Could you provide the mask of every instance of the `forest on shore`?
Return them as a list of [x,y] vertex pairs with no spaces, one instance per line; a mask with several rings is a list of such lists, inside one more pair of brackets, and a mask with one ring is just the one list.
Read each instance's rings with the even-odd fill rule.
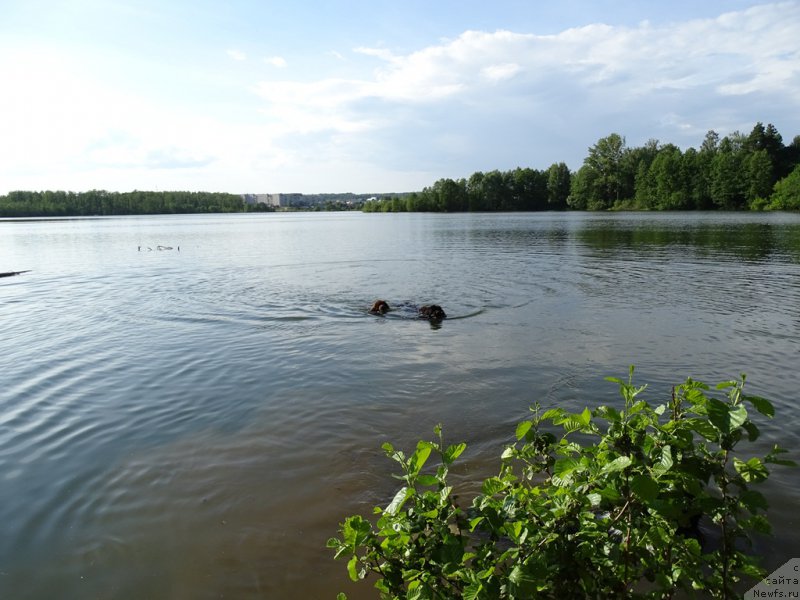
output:
[[264,204],[250,205],[244,203],[242,196],[235,194],[203,192],[173,191],[148,191],[114,192],[102,190],[91,190],[86,192],[42,191],[14,191],[5,196],[0,196],[0,217],[49,217],[72,216],[97,216],[161,214],[214,213],[261,211],[273,210]]
[[[758,122],[748,135],[737,131],[723,137],[712,130],[707,133],[699,148],[683,151],[673,144],[651,139],[641,147],[628,147],[623,136],[613,132],[590,147],[581,167],[573,173],[564,162],[554,163],[546,170],[519,167],[509,171],[475,172],[469,178],[440,180],[418,192],[366,201],[362,206],[329,206],[338,209],[360,208],[366,212],[417,212],[596,210],[800,210],[800,134],[787,146],[775,126]],[[240,194],[173,191],[144,191],[118,192],[92,190],[85,192],[47,191],[13,191],[0,198],[0,217],[39,217],[271,211],[274,207],[263,204],[246,204]]]
[[553,164],[546,170],[519,168],[509,171],[476,172],[467,179],[440,179],[431,186],[402,198],[384,198],[364,204],[367,212],[431,211],[436,212],[480,211],[613,210],[800,210],[800,134],[787,147],[776,127],[758,122],[749,134],[736,132],[721,138],[713,129],[707,133],[699,149],[691,148],[684,151],[674,145],[651,140],[641,147],[627,147],[625,138],[615,133],[601,139],[591,147],[581,167],[574,173],[562,162]]

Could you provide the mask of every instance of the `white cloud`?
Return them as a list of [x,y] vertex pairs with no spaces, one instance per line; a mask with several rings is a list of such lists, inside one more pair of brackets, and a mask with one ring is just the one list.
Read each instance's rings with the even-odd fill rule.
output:
[[[458,37],[403,55],[384,48],[356,47],[355,52],[381,61],[368,76],[346,80],[276,81],[260,83],[256,90],[266,101],[265,112],[280,121],[282,133],[322,131],[361,133],[377,128],[391,128],[399,118],[421,118],[433,105],[450,106],[450,112],[476,110],[475,117],[508,108],[507,119],[524,118],[526,123],[552,120],[554,116],[573,112],[601,120],[614,113],[620,118],[632,116],[684,133],[692,130],[688,123],[700,97],[709,107],[724,103],[727,96],[753,94],[777,95],[800,102],[800,49],[795,40],[800,20],[800,2],[764,5],[718,17],[659,26],[644,22],[632,28],[598,24],[569,29],[555,35],[538,35],[526,33],[466,31]],[[663,121],[659,112],[668,96],[670,118]],[[705,116],[696,115],[696,131],[704,131],[714,124],[698,122]],[[442,121],[442,129],[452,126],[450,118]],[[769,119],[768,113],[756,119]]]
[[247,54],[237,49],[227,49],[226,54],[232,59],[238,61],[245,61],[247,58]]
[[285,68],[287,65],[287,61],[283,57],[279,56],[273,56],[269,57],[265,57],[264,60],[265,63],[278,68]]
[[379,58],[388,62],[392,62],[396,60],[396,58],[393,53],[389,50],[384,48],[378,48],[358,47],[353,50],[356,53],[374,57]]
[[482,68],[481,73],[488,81],[497,82],[512,78],[521,70],[520,65],[513,63],[507,63],[503,64],[492,65]]
[[274,160],[278,164],[284,153],[273,145],[257,124],[228,122],[180,105],[173,107],[158,103],[146,96],[108,86],[97,79],[82,62],[57,51],[38,48],[0,54],[0,81],[13,85],[16,93],[0,95],[0,129],[4,141],[0,146],[0,195],[12,189],[140,189],[158,186],[162,189],[238,189],[237,177],[225,182],[225,173],[240,173],[255,161]]

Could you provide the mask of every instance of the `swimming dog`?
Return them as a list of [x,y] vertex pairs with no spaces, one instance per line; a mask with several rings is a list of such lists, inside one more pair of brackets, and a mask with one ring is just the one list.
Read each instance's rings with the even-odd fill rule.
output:
[[[448,318],[445,312],[440,305],[433,304],[431,305],[422,305],[416,309],[417,315],[420,318],[435,322]],[[375,301],[369,311],[370,314],[380,315],[384,315],[391,310],[389,304],[384,300],[378,300]],[[413,305],[407,307],[413,309]],[[401,305],[401,308],[407,305]]]
[[376,300],[369,311],[372,314],[378,314],[382,315],[386,313],[390,310],[388,303],[384,300]]
[[447,315],[441,306],[433,304],[434,305],[423,305],[418,310],[418,317],[434,321],[439,321],[445,319]]

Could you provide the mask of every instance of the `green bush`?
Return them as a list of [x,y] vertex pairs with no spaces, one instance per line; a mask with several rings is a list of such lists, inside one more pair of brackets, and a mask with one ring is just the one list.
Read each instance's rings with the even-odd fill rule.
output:
[[[744,456],[737,446],[760,436],[750,410],[772,418],[774,411],[770,401],[743,393],[744,377],[711,388],[691,379],[673,389],[672,398],[655,408],[639,397],[646,386],[634,387],[632,367],[628,381],[608,378],[618,384],[625,405],[622,411],[606,405],[574,414],[559,408],[544,411],[537,405],[532,408],[533,417],[516,426],[516,442],[502,453],[499,475],[486,479],[470,507],[460,506],[447,479],[450,467],[466,448],[465,444],[445,445],[440,425],[435,428],[436,441],[420,441],[409,456],[387,443],[382,448],[400,467],[403,485],[385,509],[375,507],[376,523],[354,515],[341,524],[340,537],[327,540],[336,558],[346,557],[351,580],[373,578],[382,599],[604,598],[671,598],[678,592],[717,598],[732,598],[741,580],[765,575],[749,551],[752,533],[769,533],[766,498],[752,486],[768,478],[767,464],[791,465],[777,445],[763,458]],[[425,468],[431,456],[439,458],[437,466]]]

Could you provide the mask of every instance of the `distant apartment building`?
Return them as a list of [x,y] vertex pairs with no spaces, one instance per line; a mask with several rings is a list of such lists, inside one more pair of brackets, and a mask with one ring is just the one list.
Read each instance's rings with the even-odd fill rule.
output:
[[253,205],[260,204],[271,205],[271,194],[241,194],[244,203],[248,205]]
[[251,205],[262,204],[274,207],[291,207],[304,206],[308,205],[302,193],[278,193],[274,194],[242,194],[243,203]]
[[269,194],[271,201],[271,205],[279,207],[291,207],[306,206],[307,204],[302,193],[279,193],[277,194]]
[[262,204],[275,208],[299,208],[310,209],[328,206],[353,208],[362,206],[365,201],[374,201],[379,198],[372,194],[355,194],[348,192],[346,193],[314,193],[310,194],[294,193],[241,194],[244,203],[250,205]]

